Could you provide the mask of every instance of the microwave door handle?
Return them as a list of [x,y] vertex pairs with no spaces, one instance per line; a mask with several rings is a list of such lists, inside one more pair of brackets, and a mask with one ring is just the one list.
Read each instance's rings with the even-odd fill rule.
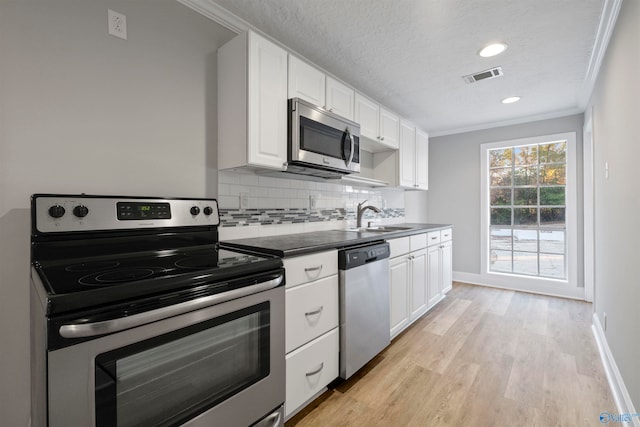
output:
[[355,142],[353,137],[347,128],[346,132],[348,137],[350,141],[350,153],[349,158],[346,165],[349,167],[351,164],[353,159],[355,147]]

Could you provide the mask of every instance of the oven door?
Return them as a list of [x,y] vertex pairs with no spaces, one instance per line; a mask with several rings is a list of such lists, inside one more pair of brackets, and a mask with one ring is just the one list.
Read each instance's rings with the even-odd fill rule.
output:
[[[283,404],[285,396],[284,319],[284,286],[272,289],[70,346],[48,353],[48,382],[49,425],[53,427],[76,425],[103,427],[188,425],[193,426],[249,426],[276,410]],[[279,420],[272,425],[281,425]]]
[[296,98],[289,100],[290,116],[290,162],[294,164],[299,163],[315,165],[325,168],[349,173],[360,172],[359,125],[355,123],[301,100]]

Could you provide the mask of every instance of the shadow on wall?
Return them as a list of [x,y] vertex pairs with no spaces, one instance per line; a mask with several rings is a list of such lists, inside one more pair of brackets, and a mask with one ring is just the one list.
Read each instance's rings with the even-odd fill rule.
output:
[[28,426],[30,413],[30,312],[29,308],[30,240],[30,209],[12,209],[0,218],[0,340],[1,344],[0,355],[0,424],[10,426]]
[[205,99],[205,122],[206,126],[205,133],[205,169],[206,167],[205,177],[206,181],[204,186],[205,190],[205,197],[218,197],[218,171],[217,167],[218,159],[217,151],[218,145],[218,115],[217,111],[218,107],[217,74],[217,50],[208,54],[206,60],[206,77],[205,88],[206,92]]

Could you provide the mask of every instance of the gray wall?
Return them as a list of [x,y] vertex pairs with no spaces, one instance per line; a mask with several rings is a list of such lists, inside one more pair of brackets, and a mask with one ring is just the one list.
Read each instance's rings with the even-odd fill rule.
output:
[[[637,270],[640,238],[638,223],[640,208],[640,192],[637,187],[640,153],[640,126],[638,110],[640,87],[637,76],[640,71],[640,26],[640,1],[624,1],[601,69],[587,115],[592,112],[595,150],[594,168],[595,172],[595,283],[595,308],[599,320],[603,324],[603,313],[607,312],[607,328],[605,335],[636,410],[640,409],[640,375],[638,327],[640,323],[640,283]],[[610,178],[606,180],[604,174],[605,162],[609,162]]]
[[[26,426],[29,418],[29,196],[35,192],[139,195],[215,196],[217,191],[216,164],[216,50],[234,34],[173,0],[55,0],[0,0],[0,181],[0,425]],[[127,15],[128,41],[107,34],[107,7]]]
[[[579,178],[578,193],[578,205],[582,206],[582,138],[583,114],[553,119],[431,138],[429,150],[429,184],[427,214],[430,223],[452,223],[454,227],[453,264],[454,272],[481,274],[481,203],[480,198],[481,182],[480,177],[481,171],[480,144],[566,132],[577,132],[577,174]],[[582,261],[578,265],[578,283],[583,283]],[[582,260],[582,238],[578,243],[579,250],[578,259]],[[578,234],[582,235],[582,216],[579,217]]]

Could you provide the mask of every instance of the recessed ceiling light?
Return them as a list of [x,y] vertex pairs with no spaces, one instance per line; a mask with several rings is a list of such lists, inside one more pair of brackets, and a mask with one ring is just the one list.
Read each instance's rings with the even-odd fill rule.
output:
[[514,97],[509,97],[502,100],[501,102],[504,104],[509,104],[517,102],[521,99],[520,98],[519,96],[512,96]]
[[480,50],[478,53],[481,57],[490,57],[495,56],[503,52],[508,48],[507,44],[503,43],[495,43],[487,46]]

